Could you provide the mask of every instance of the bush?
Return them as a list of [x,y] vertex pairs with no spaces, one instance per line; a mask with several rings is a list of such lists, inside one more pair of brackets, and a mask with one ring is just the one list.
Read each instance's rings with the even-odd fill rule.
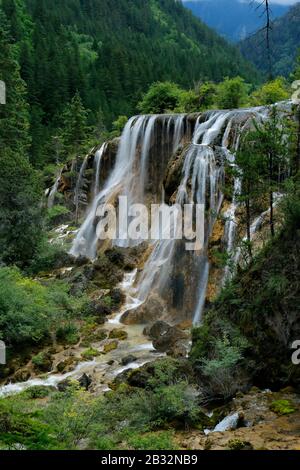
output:
[[239,108],[246,104],[248,99],[248,86],[245,82],[241,77],[236,77],[231,79],[227,78],[218,86],[217,101],[217,105],[222,109],[230,109]]
[[32,261],[30,265],[27,270],[28,273],[33,274],[37,274],[42,272],[46,272],[59,267],[66,256],[65,252],[62,248],[55,244],[50,244],[48,240],[43,237],[37,248],[36,252]]
[[80,339],[80,335],[77,326],[72,323],[68,323],[59,327],[56,332],[56,338],[58,342],[70,345],[74,345],[77,344]]
[[46,221],[49,226],[55,225],[60,223],[63,222],[70,213],[69,209],[62,205],[55,205],[47,210]]
[[139,111],[144,114],[161,114],[175,110],[180,104],[182,90],[176,84],[169,82],[159,82],[151,85],[148,91],[144,96],[142,100],[138,105]]
[[[68,286],[60,282],[53,282],[48,286],[43,285],[36,281],[24,276],[15,268],[0,268],[0,337],[5,341],[8,346],[18,346],[23,347],[27,345],[39,344],[53,334],[63,322],[68,322],[72,317],[79,316],[81,309],[81,305],[85,302],[85,298],[75,299],[71,298],[68,294]],[[75,333],[74,330],[65,331],[65,335]]]
[[281,101],[288,99],[290,95],[287,90],[284,78],[279,77],[267,83],[253,93],[251,99],[252,103],[256,106],[263,105],[269,105]]

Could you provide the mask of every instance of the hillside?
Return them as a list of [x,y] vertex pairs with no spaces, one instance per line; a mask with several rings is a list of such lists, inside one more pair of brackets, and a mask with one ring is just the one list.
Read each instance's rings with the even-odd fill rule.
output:
[[22,77],[28,85],[28,99],[31,106],[31,119],[33,140],[33,161],[49,141],[63,109],[78,89],[89,114],[90,123],[94,124],[97,119],[109,127],[118,115],[131,115],[136,112],[136,105],[142,94],[153,81],[171,80],[187,88],[200,80],[222,81],[223,77],[241,75],[249,81],[256,78],[256,73],[235,48],[229,45],[210,29],[195,18],[179,3],[172,0],[152,0],[148,2],[141,0],[54,0],[1,0],[0,4],[11,24],[11,35],[17,44]]
[[[286,15],[274,21],[271,33],[272,62],[273,68],[273,74],[287,76],[291,73],[300,44],[300,2],[288,11]],[[266,51],[263,32],[260,32],[255,35],[247,39],[240,44],[241,50],[245,57],[251,61],[262,71],[266,73],[268,63],[266,55]]]
[[[209,26],[214,29],[223,36],[235,42],[245,39],[247,36],[261,28],[263,24],[263,19],[260,11],[256,10],[261,2],[243,2],[239,0],[198,0],[194,1],[184,0],[184,5],[193,12],[193,14],[201,19]],[[273,18],[279,17],[287,12],[288,7],[283,5],[272,4],[272,14]]]

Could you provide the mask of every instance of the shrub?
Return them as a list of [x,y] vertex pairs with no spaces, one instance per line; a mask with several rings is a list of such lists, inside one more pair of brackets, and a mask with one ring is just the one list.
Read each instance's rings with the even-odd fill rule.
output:
[[77,344],[80,339],[80,336],[79,331],[76,325],[72,323],[68,323],[59,327],[56,332],[56,337],[57,341],[63,343],[72,345],[73,344]]
[[61,205],[55,205],[47,210],[46,222],[50,225],[55,225],[62,222],[62,221],[66,219],[65,215],[66,216],[70,214],[70,212],[65,206]]
[[222,109],[228,109],[239,108],[246,104],[248,97],[248,86],[245,82],[241,77],[236,77],[231,79],[227,78],[218,86],[217,101],[217,105]]
[[273,402],[270,407],[270,410],[279,415],[286,415],[294,413],[296,410],[290,400],[286,400],[282,399],[284,400],[278,400]]
[[180,106],[181,95],[182,91],[175,83],[167,82],[159,82],[151,85],[148,91],[144,96],[142,100],[138,105],[139,111],[144,114],[161,114],[172,111],[176,108]]
[[284,79],[280,77],[277,78],[263,85],[257,90],[252,94],[252,101],[253,105],[257,106],[262,105],[269,105],[281,101],[288,99],[290,95],[287,90],[287,88]]

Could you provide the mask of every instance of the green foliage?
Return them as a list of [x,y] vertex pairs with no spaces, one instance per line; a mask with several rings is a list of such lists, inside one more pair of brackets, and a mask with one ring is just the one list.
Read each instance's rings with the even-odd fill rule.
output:
[[67,344],[70,345],[74,344],[74,345],[78,343],[80,339],[80,336],[78,328],[74,323],[69,322],[60,326],[59,326],[56,332],[56,338],[59,343]]
[[228,78],[218,86],[217,106],[222,109],[228,109],[239,108],[243,106],[247,103],[248,97],[248,86],[245,82],[243,78],[238,76],[234,78]]
[[34,400],[43,399],[50,396],[50,395],[53,391],[51,387],[41,386],[34,386],[24,391],[22,395],[27,399],[32,399]]
[[54,206],[48,209],[46,219],[49,224],[52,223],[54,224],[61,219],[61,217],[69,214],[70,212],[65,206],[57,205]]
[[[146,2],[131,0],[90,0],[86,3],[79,0],[66,0],[60,3],[55,0],[42,1],[38,0],[2,0],[1,8],[12,23],[8,27],[11,36],[22,77],[28,88],[28,102],[30,107],[31,161],[40,168],[46,162],[55,161],[65,151],[75,152],[77,141],[80,145],[85,139],[84,127],[86,117],[90,126],[94,126],[92,133],[99,143],[104,127],[110,127],[119,114],[129,116],[136,112],[136,104],[147,89],[153,82],[173,80],[188,89],[198,80],[222,80],[224,76],[242,75],[256,82],[257,75],[253,68],[243,59],[238,50],[201,23],[178,2],[171,0],[153,0]],[[79,90],[84,108],[77,105],[81,122],[78,135],[72,131],[79,125],[70,114],[72,99]],[[28,127],[27,110],[19,105],[17,116],[18,126],[12,126],[19,134],[23,133],[24,126]],[[62,116],[63,112],[66,123],[66,131],[63,137],[58,129],[63,127]],[[24,83],[18,80],[19,91],[24,88]],[[10,139],[8,126],[5,139]],[[66,148],[61,141],[61,137],[66,140]]]
[[138,105],[139,111],[143,114],[161,114],[173,111],[175,108],[179,107],[180,103],[181,94],[182,92],[179,87],[175,84],[170,82],[159,82],[152,85],[144,96],[142,100]]
[[0,62],[1,80],[5,81],[7,92],[7,105],[0,105],[0,139],[1,143],[0,150],[0,243],[1,247],[0,260],[6,263],[14,263],[24,267],[32,258],[41,235],[41,217],[39,205],[40,189],[37,175],[29,164],[27,152],[30,143],[28,107],[26,101],[26,89],[24,81],[20,78],[20,69],[16,57],[15,49],[10,39],[8,31],[9,26],[4,15],[0,9],[0,45],[1,53]]
[[47,287],[38,282],[22,276],[18,270],[13,268],[0,268],[0,332],[1,338],[5,341],[8,346],[23,346],[27,344],[39,344],[54,332],[71,318],[75,316],[79,316],[83,300],[70,298],[67,293],[67,286],[57,283],[55,283]]
[[202,378],[204,388],[208,396],[220,396],[224,399],[227,399],[235,394],[239,386],[244,386],[243,378],[238,378],[241,368],[246,366],[244,359],[244,352],[248,346],[248,341],[234,324],[227,320],[216,319],[212,314],[207,316],[203,325],[199,328],[193,331],[193,345],[190,358]]
[[126,116],[119,116],[117,120],[113,122],[113,132],[116,136],[120,136],[122,133],[124,128],[128,121],[128,117]]
[[83,148],[87,141],[88,133],[89,130],[87,124],[88,114],[82,102],[79,92],[76,92],[70,103],[66,106],[62,114],[61,120],[62,122],[62,128],[60,132],[60,141],[62,145],[62,154],[64,158],[77,155]]
[[64,250],[60,246],[56,244],[52,244],[44,237],[42,237],[37,247],[33,258],[27,270],[28,274],[35,274],[52,270],[60,266],[66,255]]
[[281,400],[274,401],[270,406],[271,411],[279,415],[286,415],[294,413],[296,410],[292,403],[291,404],[290,400],[281,399]]
[[173,440],[173,433],[170,431],[162,431],[158,432],[152,432],[142,435],[138,434],[134,434],[128,437],[128,441],[129,446],[135,450],[176,450],[177,448]]
[[99,351],[93,348],[88,348],[90,349],[85,350],[82,354],[83,359],[88,360],[92,360],[100,354]]
[[280,77],[264,84],[257,90],[251,95],[251,100],[254,106],[267,105],[275,104],[277,102],[285,100],[289,98],[290,94],[288,91],[287,86],[284,79]]
[[243,389],[248,380],[266,387],[282,384],[298,383],[297,371],[291,368],[291,360],[290,343],[297,334],[297,322],[287,325],[286,318],[297,318],[298,307],[300,300],[298,282],[300,273],[298,252],[300,243],[298,231],[300,223],[299,201],[300,197],[297,182],[292,182],[286,195],[281,202],[285,223],[279,234],[255,257],[251,266],[244,270],[239,270],[238,276],[225,287],[211,309],[206,315],[202,327],[193,331],[193,344],[190,358],[205,385],[208,395],[213,396]]
[[[19,403],[14,404],[12,401],[0,400],[0,440],[1,446],[9,450],[16,450],[21,448],[27,450],[44,450],[53,448],[54,444],[54,441],[50,434],[50,429],[49,427],[32,416],[30,412],[19,409]],[[24,406],[24,403],[20,403]]]

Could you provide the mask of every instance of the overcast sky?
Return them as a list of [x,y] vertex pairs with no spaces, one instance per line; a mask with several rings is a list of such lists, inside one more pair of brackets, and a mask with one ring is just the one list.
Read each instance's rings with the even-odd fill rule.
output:
[[[271,3],[275,3],[285,5],[291,5],[300,2],[300,0],[270,0]],[[188,1],[202,1],[200,0],[183,0],[183,2]],[[239,0],[244,2],[247,0]],[[260,0],[256,0],[258,1]]]

